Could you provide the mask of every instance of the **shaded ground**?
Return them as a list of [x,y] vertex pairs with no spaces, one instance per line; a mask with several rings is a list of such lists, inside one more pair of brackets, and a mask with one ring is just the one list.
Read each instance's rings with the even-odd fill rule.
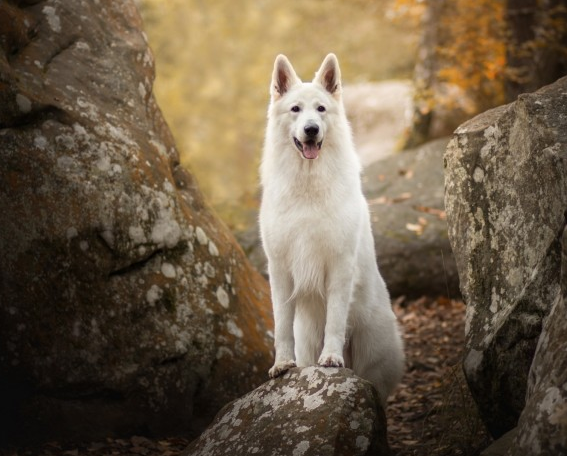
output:
[[[407,361],[407,371],[395,395],[390,398],[387,411],[389,442],[395,456],[474,456],[487,445],[487,438],[463,379],[460,363],[464,341],[464,306],[462,302],[439,298],[435,300],[427,298],[406,302],[403,297],[394,301],[394,309],[404,329]],[[128,439],[107,439],[103,441],[78,444],[62,444],[51,442],[35,450],[0,451],[0,454],[23,456],[128,456],[178,456],[188,444],[188,440],[180,438],[150,439],[134,436]]]
[[479,418],[473,401],[468,391],[461,368],[461,361],[464,343],[464,325],[465,307],[462,302],[441,298],[434,300],[425,298],[405,303],[403,296],[394,302],[394,309],[403,327],[407,361],[407,371],[395,395],[389,399],[387,412],[389,442],[394,454],[400,456],[474,456],[487,446],[488,440],[485,429]]

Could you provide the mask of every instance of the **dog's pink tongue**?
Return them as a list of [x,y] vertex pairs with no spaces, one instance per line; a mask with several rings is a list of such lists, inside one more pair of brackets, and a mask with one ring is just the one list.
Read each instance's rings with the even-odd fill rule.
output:
[[304,143],[303,146],[303,156],[308,159],[316,159],[318,156],[319,150],[316,144]]

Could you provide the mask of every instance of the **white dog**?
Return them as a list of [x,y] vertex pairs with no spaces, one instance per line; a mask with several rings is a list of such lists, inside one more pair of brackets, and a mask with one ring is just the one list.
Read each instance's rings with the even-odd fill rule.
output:
[[335,55],[329,53],[311,83],[302,83],[287,58],[281,54],[276,58],[271,86],[271,99],[261,173],[263,193],[260,215],[261,236],[268,260],[275,324],[275,363],[268,373],[274,378],[297,365],[346,366],[375,385],[383,403],[401,378],[404,366],[403,345],[385,284],[377,268],[368,207],[361,189],[361,166],[353,145],[351,131],[342,104],[340,70]]

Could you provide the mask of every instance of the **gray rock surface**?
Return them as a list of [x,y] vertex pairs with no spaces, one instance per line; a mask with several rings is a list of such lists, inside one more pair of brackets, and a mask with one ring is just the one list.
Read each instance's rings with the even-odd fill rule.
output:
[[342,368],[326,368],[313,366],[305,368],[294,368],[281,377],[267,382],[255,390],[226,406],[217,416],[209,428],[183,453],[187,456],[253,455],[288,456],[331,456],[386,455],[390,454],[386,438],[386,420],[375,389],[370,383],[355,376],[350,370]]
[[553,456],[567,454],[567,309],[563,296],[558,296],[550,314],[546,319],[529,375],[528,388],[525,408],[520,417],[515,440],[508,455],[515,456],[535,455],[540,456]]
[[505,456],[510,449],[517,432],[517,428],[513,428],[513,429],[507,432],[496,440],[492,442],[489,446],[481,452],[480,456]]
[[364,169],[363,187],[370,206],[372,226],[375,240],[378,264],[392,296],[405,295],[411,297],[426,295],[434,296],[441,295],[457,298],[459,294],[458,275],[448,238],[444,207],[443,155],[448,141],[444,138],[426,144],[416,149],[399,153],[375,162]]
[[[536,402],[543,400],[536,385],[528,392],[528,372],[538,372],[537,378],[546,376],[538,370],[545,365],[538,356],[532,365],[544,319],[563,293],[561,279],[562,245],[567,205],[567,77],[536,92],[520,96],[516,102],[484,113],[465,123],[457,129],[445,153],[446,177],[445,203],[449,226],[449,235],[459,271],[462,293],[467,304],[466,343],[464,367],[468,383],[482,415],[492,434],[497,437],[515,427],[525,405],[526,395]],[[543,416],[535,414],[530,425],[537,434],[537,421]],[[523,427],[516,438],[534,440],[526,436],[527,428]],[[558,351],[562,344],[558,342],[553,347]],[[549,356],[560,357],[560,350]],[[564,384],[555,384],[554,388],[564,388]]]
[[480,456],[553,456],[567,454],[567,310],[563,297],[558,296],[550,314],[545,321],[529,375],[526,405],[520,417],[518,426],[509,431],[493,443]]
[[267,282],[251,268],[232,236],[205,205],[191,175],[179,166],[178,152],[153,96],[154,64],[133,1],[38,1],[0,2],[0,213],[0,439],[13,441],[20,437],[28,444],[45,439],[97,439],[112,435],[198,433],[222,406],[263,382],[272,360],[271,315]]

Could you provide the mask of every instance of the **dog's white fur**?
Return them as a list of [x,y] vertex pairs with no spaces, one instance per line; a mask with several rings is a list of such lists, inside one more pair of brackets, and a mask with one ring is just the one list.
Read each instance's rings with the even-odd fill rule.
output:
[[[368,207],[361,189],[361,166],[353,144],[351,131],[342,104],[340,70],[335,55],[329,53],[311,83],[302,83],[286,57],[280,54],[275,62],[271,87],[271,99],[261,173],[263,193],[260,215],[261,235],[268,262],[275,322],[275,365],[269,370],[270,377],[276,377],[295,365],[346,366],[375,385],[383,403],[402,377],[404,363],[403,346],[386,287],[377,267]],[[309,136],[305,127],[315,127]]]

